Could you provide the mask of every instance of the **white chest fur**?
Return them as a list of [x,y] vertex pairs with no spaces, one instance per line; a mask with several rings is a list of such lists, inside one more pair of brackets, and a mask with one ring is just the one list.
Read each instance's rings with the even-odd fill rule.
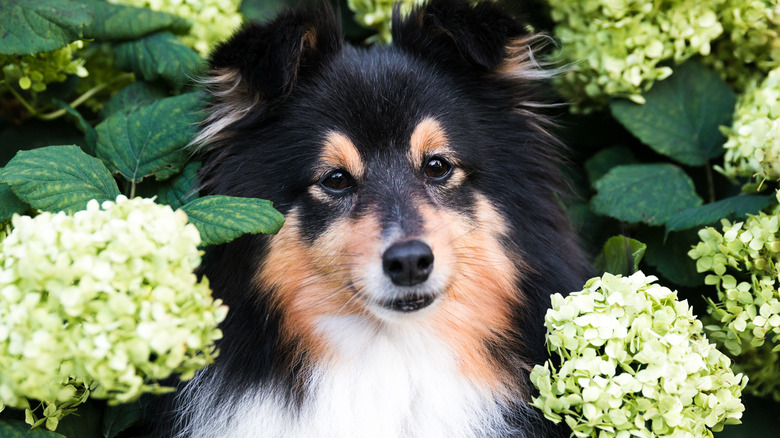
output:
[[458,371],[458,362],[449,349],[422,327],[405,323],[397,326],[377,325],[356,317],[328,317],[320,320],[318,328],[336,351],[334,360],[313,371],[312,384],[300,412],[291,412],[272,388],[263,387],[234,404],[217,408],[207,403],[209,382],[199,382],[199,394],[193,394],[192,428],[185,432],[185,436],[216,438],[279,437],[290,438],[425,437],[459,438],[504,436],[519,433],[509,428],[503,418],[503,407],[490,391],[477,385]]

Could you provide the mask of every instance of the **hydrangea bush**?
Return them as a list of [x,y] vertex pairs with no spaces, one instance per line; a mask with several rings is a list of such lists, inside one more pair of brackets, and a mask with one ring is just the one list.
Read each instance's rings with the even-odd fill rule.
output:
[[562,46],[555,56],[570,67],[558,82],[560,91],[576,103],[575,109],[590,109],[604,105],[609,97],[622,97],[641,103],[645,92],[656,82],[670,76],[673,66],[699,54],[727,79],[745,86],[750,78],[754,78],[780,64],[780,40],[777,32],[780,9],[774,0],[715,0],[704,2],[694,2],[683,0],[665,0],[658,2],[635,0],[608,1],[604,0],[550,0],[551,16],[556,23],[555,34]]
[[751,383],[749,389],[762,395],[771,395],[780,401],[780,383],[777,377],[779,355],[775,347],[780,344],[780,281],[778,277],[777,262],[780,257],[780,210],[771,214],[761,213],[749,216],[745,221],[734,222],[723,219],[720,232],[712,227],[703,228],[698,233],[701,240],[688,254],[696,263],[697,269],[708,274],[705,279],[706,284],[716,286],[718,299],[707,298],[708,310],[716,323],[707,326],[712,338],[724,346],[732,355],[742,357],[738,362],[751,369]]
[[44,212],[34,217],[16,215],[12,221],[13,228],[0,246],[0,402],[11,407],[29,408],[28,398],[46,402],[47,427],[53,430],[64,412],[59,405],[73,405],[73,398],[82,399],[86,390],[90,396],[124,402],[135,399],[143,393],[164,391],[157,382],[175,373],[185,380],[214,359],[215,353],[214,341],[222,336],[217,324],[224,319],[227,309],[212,298],[206,278],[198,280],[193,271],[200,263],[200,234],[185,213],[144,198],[128,199],[121,195],[115,202],[89,202],[86,209],[73,214]]
[[672,67],[663,61],[672,60],[679,63],[697,54],[706,55],[711,52],[711,43],[723,33],[723,27],[717,17],[717,7],[726,0],[702,2],[671,0],[652,2],[637,0],[608,1],[604,0],[575,1],[571,0],[550,0],[552,18],[557,23],[555,34],[560,41],[561,47],[556,56],[570,65],[558,83],[560,91],[577,103],[604,105],[608,97],[625,97],[637,102],[643,102],[642,93],[652,86],[655,81],[664,79],[672,74]]
[[744,409],[739,397],[748,378],[730,371],[730,359],[716,349],[703,333],[702,325],[687,302],[677,300],[677,293],[654,282],[656,278],[639,272],[627,277],[615,276],[608,273],[587,282],[583,290],[564,297],[559,294],[552,295],[552,307],[545,316],[548,349],[555,359],[533,369],[531,379],[540,392],[532,401],[550,419],[557,422],[564,420],[578,437],[698,437],[713,436],[710,430],[719,431],[726,424],[738,423]]
[[207,56],[212,46],[231,35],[242,22],[242,17],[238,10],[242,0],[108,0],[113,3],[122,4],[139,7],[147,7],[153,10],[171,13],[191,21],[192,25],[188,34],[181,37],[182,42],[196,50],[203,56]]
[[722,172],[731,177],[756,177],[760,180],[775,180],[780,178],[780,66],[770,72],[762,81],[753,83],[739,98],[734,113],[734,123],[728,131],[728,141],[723,145],[726,150]]
[[750,82],[759,78],[772,69],[780,66],[780,4],[775,0],[726,0],[719,9],[719,20],[724,28],[724,36],[715,45],[712,55],[705,58],[705,62],[711,65],[731,83],[742,91]]

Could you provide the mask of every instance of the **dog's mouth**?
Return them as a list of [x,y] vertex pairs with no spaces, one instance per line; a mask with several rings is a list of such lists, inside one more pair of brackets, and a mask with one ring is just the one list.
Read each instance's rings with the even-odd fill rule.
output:
[[381,303],[382,307],[395,311],[405,313],[409,313],[417,311],[427,307],[435,301],[435,296],[428,294],[421,295],[419,294],[411,294],[405,296],[390,300],[385,301]]

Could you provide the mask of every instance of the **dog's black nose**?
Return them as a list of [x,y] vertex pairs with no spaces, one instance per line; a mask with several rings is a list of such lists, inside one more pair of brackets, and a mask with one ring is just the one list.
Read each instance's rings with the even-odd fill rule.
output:
[[383,253],[383,268],[385,273],[395,285],[402,286],[413,286],[425,282],[428,278],[433,268],[434,257],[430,247],[425,243],[419,240],[412,240],[393,244]]

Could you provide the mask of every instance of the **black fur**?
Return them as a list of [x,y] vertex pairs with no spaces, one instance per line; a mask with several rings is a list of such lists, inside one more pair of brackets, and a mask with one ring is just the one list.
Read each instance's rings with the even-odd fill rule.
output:
[[[394,157],[405,150],[412,130],[423,117],[431,116],[442,122],[467,174],[467,181],[454,191],[442,194],[438,201],[467,214],[473,213],[475,192],[488,197],[512,227],[504,246],[529,264],[518,287],[529,299],[514,315],[518,335],[491,346],[495,357],[509,368],[523,358],[535,364],[545,360],[543,316],[549,305],[549,294],[581,289],[588,268],[559,201],[568,191],[560,171],[562,146],[539,127],[547,121],[515,110],[519,103],[538,100],[541,88],[532,81],[509,78],[495,71],[504,60],[506,43],[525,34],[524,29],[501,3],[482,2],[473,7],[467,0],[432,0],[428,6],[416,9],[409,18],[394,17],[392,46],[357,48],[342,44],[339,21],[327,6],[286,11],[268,24],[250,24],[216,49],[211,58],[212,68],[239,71],[246,95],[230,98],[261,102],[238,121],[226,127],[221,138],[203,147],[206,163],[201,173],[202,193],[271,199],[282,214],[299,205],[306,239],[313,241],[337,214],[359,215],[378,205],[388,222],[406,221],[412,229],[419,217],[397,218],[409,191],[418,190],[416,183],[400,186],[398,181],[415,181],[416,177]],[[247,236],[210,250],[202,267],[216,295],[230,307],[217,362],[204,372],[224,374],[222,389],[210,395],[216,405],[262,382],[286,388],[292,408],[302,402],[305,375],[282,364],[306,362],[288,357],[294,349],[282,342],[278,332],[280,313],[253,288],[252,279],[266,252],[268,236]],[[322,133],[332,129],[350,134],[371,172],[358,200],[326,209],[306,191],[316,180],[310,168],[317,158]],[[540,425],[534,436],[560,434]],[[222,104],[222,97],[213,97],[214,108]]]

